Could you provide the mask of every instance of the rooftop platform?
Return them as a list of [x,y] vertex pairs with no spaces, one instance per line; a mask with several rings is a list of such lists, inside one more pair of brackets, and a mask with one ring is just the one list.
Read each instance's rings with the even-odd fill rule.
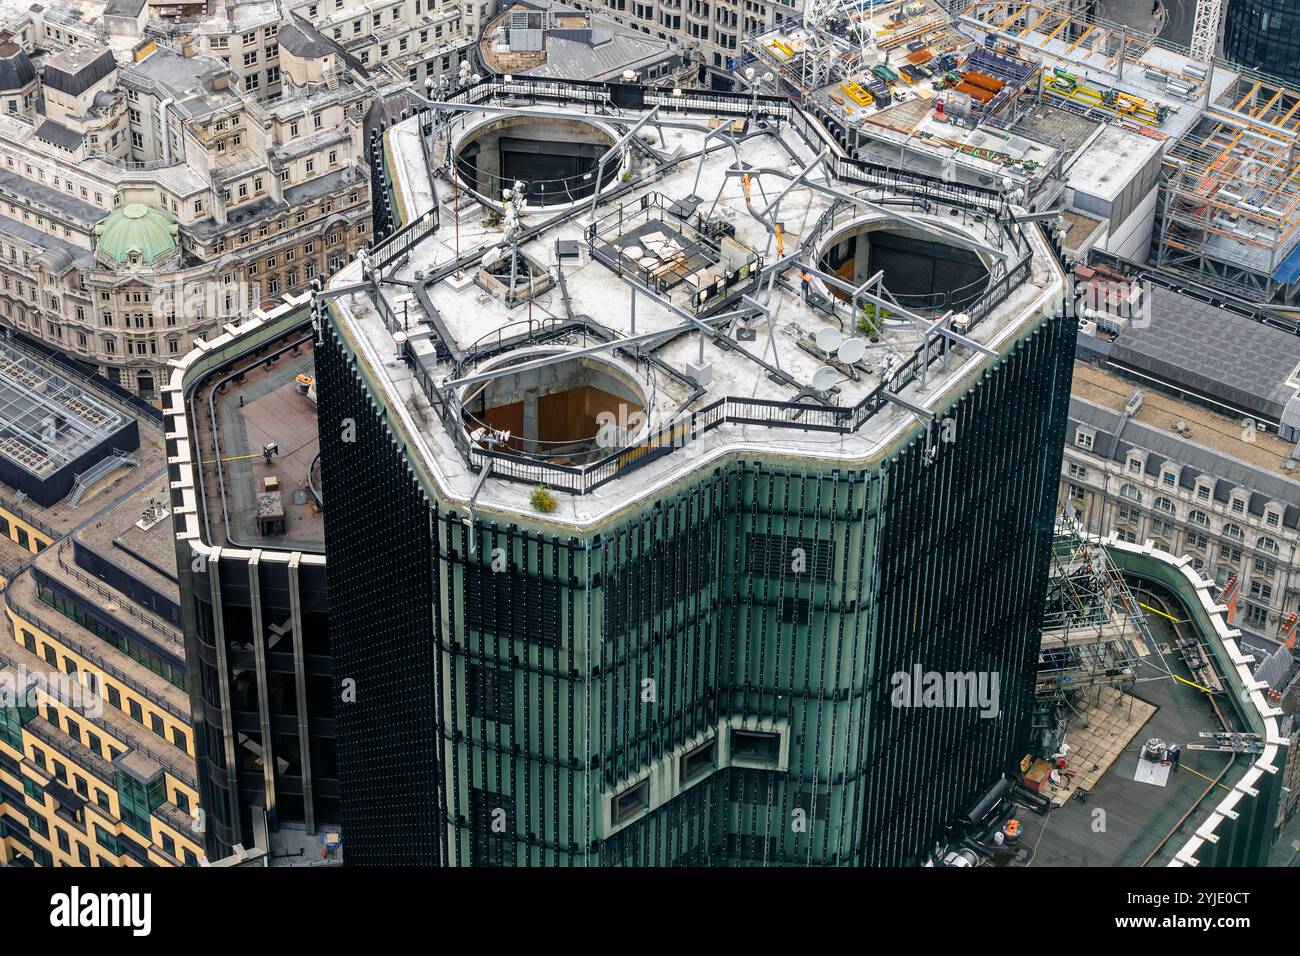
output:
[[[1061,290],[1061,273],[1037,226],[1020,223],[1004,195],[834,158],[823,129],[785,100],[635,89],[643,100],[612,115],[592,113],[585,98],[604,86],[488,81],[469,91],[473,100],[400,122],[382,138],[403,228],[369,257],[342,270],[325,290],[333,320],[384,391],[393,420],[407,433],[431,479],[449,499],[518,514],[538,481],[565,493],[553,518],[584,526],[715,459],[749,450],[830,464],[859,465],[880,458],[915,431],[921,419],[959,396],[991,359],[1029,330]],[[603,131],[602,172],[573,182],[605,184],[597,200],[511,211],[494,188],[478,194],[458,170],[428,167],[425,156],[459,152],[466,137],[503,119],[513,123],[558,123],[564,131],[591,126]],[[581,383],[620,400],[587,395],[585,429],[607,411],[620,426],[611,445],[588,442],[580,456],[554,449],[520,417],[525,398],[506,394],[527,375],[560,375],[573,358],[605,378]],[[880,250],[875,269],[831,259],[829,250],[869,233],[919,255],[953,255],[987,276],[957,290],[907,287],[908,268],[894,268]],[[546,273],[535,295],[505,295],[512,261],[530,264],[515,272],[515,287]],[[478,474],[490,461],[494,478],[477,493]],[[548,100],[528,107],[522,97],[541,94]]]
[[[320,493],[316,407],[307,389],[314,380],[311,335],[300,329],[268,345],[261,354],[236,361],[210,375],[193,394],[193,418],[199,447],[204,539],[214,544],[324,552],[323,515],[316,496]],[[278,446],[268,463],[262,451],[269,442]]]
[[[1122,716],[1129,706],[1153,705],[1154,713],[1121,748],[1119,756],[1088,791],[1079,793],[1045,817],[1022,810],[1018,815],[1023,827],[1021,846],[1038,847],[1026,863],[1033,866],[1131,866],[1166,865],[1183,842],[1175,837],[1181,821],[1218,787],[1214,782],[1232,761],[1227,753],[1188,751],[1185,744],[1198,741],[1198,733],[1222,728],[1205,693],[1159,673],[1166,667],[1187,681],[1194,678],[1174,653],[1163,653],[1157,645],[1141,661],[1131,703],[1125,698],[1117,705]],[[1164,787],[1134,780],[1143,744],[1153,736],[1183,747],[1181,769],[1170,774]],[[1167,620],[1149,614],[1147,621],[1156,642],[1167,647],[1173,637]],[[1082,719],[1072,715],[1067,729],[1066,742],[1082,730]],[[1099,831],[1093,826],[1096,808],[1105,810],[1105,829]],[[1088,766],[1071,766],[1077,774],[1087,774]],[[1163,661],[1147,666],[1152,657]]]

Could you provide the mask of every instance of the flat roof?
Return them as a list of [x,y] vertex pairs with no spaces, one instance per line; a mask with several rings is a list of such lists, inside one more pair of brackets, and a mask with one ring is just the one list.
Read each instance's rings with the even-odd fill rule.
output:
[[1067,183],[1072,188],[1104,200],[1114,200],[1142,169],[1163,150],[1165,142],[1110,123],[1102,127],[1086,148],[1077,153],[1067,171]]
[[[642,357],[656,359],[648,415],[655,428],[672,426],[717,401],[820,404],[808,389],[828,356],[802,344],[838,321],[866,352],[832,387],[824,400],[845,412],[898,385],[881,386],[880,365],[887,357],[894,369],[921,347],[922,334],[902,317],[885,324],[877,343],[855,333],[845,311],[832,319],[829,288],[820,278],[811,283],[813,304],[802,299],[796,258],[820,257],[820,240],[863,223],[899,225],[895,219],[801,183],[790,188],[780,207],[785,255],[768,303],[772,328],[761,315],[748,323],[753,339],[734,332],[735,294],[708,301],[702,312],[717,323],[721,334],[704,338],[703,359],[711,378],[695,394],[693,367],[700,363],[701,335],[682,318],[700,289],[710,289],[719,268],[707,261],[727,250],[733,264],[756,250],[772,263],[778,253],[766,226],[750,212],[732,148],[700,150],[719,142],[724,119],[706,112],[691,114],[680,97],[672,121],[643,127],[662,165],[654,181],[614,184],[622,193],[601,203],[592,222],[588,204],[525,211],[524,223],[547,223],[526,236],[519,249],[535,262],[554,270],[557,242],[578,242],[579,258],[561,263],[565,285],[511,308],[478,279],[484,252],[502,245],[503,231],[476,208],[422,240],[392,265],[377,293],[388,313],[410,323],[412,360],[432,382],[450,381],[458,373],[446,355],[528,329],[592,316],[615,340],[660,330],[661,340],[643,344]],[[846,465],[878,459],[915,431],[918,419],[889,407],[866,415],[860,428],[847,432],[727,424],[699,434],[684,456],[674,451],[581,495],[561,495],[559,509],[547,519],[585,525],[642,499],[651,487],[672,482],[711,459],[747,450]],[[443,427],[406,361],[396,361],[391,329],[368,293],[339,296],[330,303],[338,323],[386,397],[391,419],[412,437],[411,453],[451,500],[469,501],[477,475],[465,462],[459,422]],[[1026,229],[1023,280],[972,329],[971,339],[999,353],[1038,320],[1041,305],[1059,293],[1061,275],[1039,232]],[[739,148],[751,170],[753,209],[777,196],[816,154],[789,124],[752,129]],[[416,117],[393,126],[385,139],[402,217],[413,221],[437,202],[445,209],[458,202],[449,183],[429,177]],[[898,397],[932,409],[964,393],[990,359],[967,348],[945,370],[932,361],[924,391],[914,381],[900,387]],[[914,214],[929,235],[1009,250],[995,215],[938,209]],[[489,479],[477,500],[479,505],[515,515],[529,511],[529,484]],[[692,237],[719,224],[735,246],[720,241],[698,259]],[[329,287],[340,288],[361,280],[359,261],[333,277]],[[816,182],[847,191],[862,188],[817,171]],[[598,118],[627,127],[645,114],[626,109],[620,119]],[[634,275],[666,280],[653,295]],[[479,110],[470,110],[467,127],[490,118]],[[562,105],[548,112],[553,119],[569,121]],[[791,421],[821,413],[790,409]],[[580,345],[580,336],[559,343],[563,348]],[[465,257],[455,279],[457,247]],[[738,278],[739,290],[759,292]],[[644,366],[629,371],[645,378]]]
[[[1231,457],[1294,484],[1291,493],[1300,501],[1300,484],[1285,467],[1295,447],[1272,432],[1253,431],[1253,441],[1242,441],[1243,428],[1240,419],[1213,410],[1201,404],[1182,399],[1165,391],[1145,386],[1140,381],[1086,362],[1076,362],[1071,397],[1103,407],[1118,416],[1123,413],[1126,401],[1135,388],[1143,389],[1143,405],[1132,418],[1124,434],[1136,445],[1143,448],[1151,444],[1129,430],[1134,422],[1149,428],[1140,434],[1159,433],[1162,437],[1161,450],[1182,445],[1198,445],[1220,455]],[[1223,472],[1224,464],[1203,469],[1209,473]],[[1188,427],[1182,434],[1174,426],[1181,421]],[[1176,454],[1169,454],[1170,458],[1180,460]]]
[[160,593],[167,594],[178,588],[174,530],[170,510],[170,492],[164,472],[123,499],[118,504],[74,532],[74,539]]
[[[1020,847],[1036,847],[1026,866],[1141,866],[1150,854],[1150,866],[1166,865],[1186,841],[1185,829],[1200,826],[1204,816],[1191,813],[1206,800],[1218,801],[1206,779],[1214,779],[1229,765],[1230,755],[1221,752],[1187,750],[1186,743],[1200,741],[1198,734],[1221,729],[1208,695],[1169,676],[1136,683],[1131,696],[1155,706],[1156,710],[1087,793],[1081,793],[1043,817],[1023,808],[1016,814],[1022,825]],[[1143,744],[1153,736],[1182,747],[1180,770],[1171,772],[1164,787],[1134,780]],[[1149,658],[1160,655],[1173,673],[1185,680],[1195,680],[1176,652],[1162,653],[1159,646],[1146,648]],[[1146,622],[1157,645],[1171,646],[1173,638],[1167,621],[1149,614]],[[1106,827],[1099,831],[1093,824],[1096,807],[1106,810]],[[1070,730],[1079,728],[1079,719],[1069,712],[1065,742],[1071,742]],[[1233,707],[1220,707],[1235,729],[1239,729]],[[1138,667],[1138,676],[1146,678],[1157,672],[1157,667]],[[1086,773],[1087,767],[1073,766],[1076,773]],[[1179,824],[1186,813],[1190,821]]]
[[[288,349],[271,365],[265,364],[266,356],[241,358],[211,373],[194,391],[192,419],[202,459],[199,470],[206,521],[204,538],[212,544],[324,552],[323,514],[314,497],[320,490],[318,454],[319,441],[315,402],[297,385],[300,375],[314,380],[313,341],[309,331],[299,329],[267,347],[268,353]],[[278,493],[285,526],[281,533],[268,533],[258,524],[259,496]],[[279,451],[268,465],[261,452],[266,443],[275,442]],[[267,478],[278,481],[278,492],[268,492]],[[219,460],[212,450],[219,447]]]
[[71,464],[132,424],[128,417],[52,369],[4,343],[0,343],[0,455],[37,479],[44,480]]
[[1287,404],[1300,390],[1300,337],[1230,310],[1156,284],[1146,284],[1144,294],[1151,297],[1143,321],[1134,321],[1125,326],[1111,346],[1111,359],[1124,366],[1231,405],[1248,414],[1258,415],[1278,422]]

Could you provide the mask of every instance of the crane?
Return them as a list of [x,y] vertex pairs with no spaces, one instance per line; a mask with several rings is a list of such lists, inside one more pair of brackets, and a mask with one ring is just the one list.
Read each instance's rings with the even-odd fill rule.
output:
[[1223,0],[1197,0],[1190,49],[1191,56],[1208,64],[1212,63],[1216,50],[1223,9]]

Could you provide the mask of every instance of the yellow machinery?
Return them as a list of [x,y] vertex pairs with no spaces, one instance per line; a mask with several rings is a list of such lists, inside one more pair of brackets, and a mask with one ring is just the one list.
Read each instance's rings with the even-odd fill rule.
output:
[[851,80],[847,80],[839,84],[839,89],[861,106],[868,106],[873,102],[873,98],[858,84]]

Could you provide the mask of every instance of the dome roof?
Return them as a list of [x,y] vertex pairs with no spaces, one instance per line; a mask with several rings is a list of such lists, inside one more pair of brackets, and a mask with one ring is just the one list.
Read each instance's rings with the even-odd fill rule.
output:
[[20,90],[36,79],[36,71],[30,59],[18,44],[11,41],[0,43],[0,92],[11,92]]
[[125,264],[134,253],[147,264],[154,263],[178,250],[178,226],[170,216],[155,208],[139,203],[133,203],[113,211],[96,226],[97,243],[96,250],[101,257]]

